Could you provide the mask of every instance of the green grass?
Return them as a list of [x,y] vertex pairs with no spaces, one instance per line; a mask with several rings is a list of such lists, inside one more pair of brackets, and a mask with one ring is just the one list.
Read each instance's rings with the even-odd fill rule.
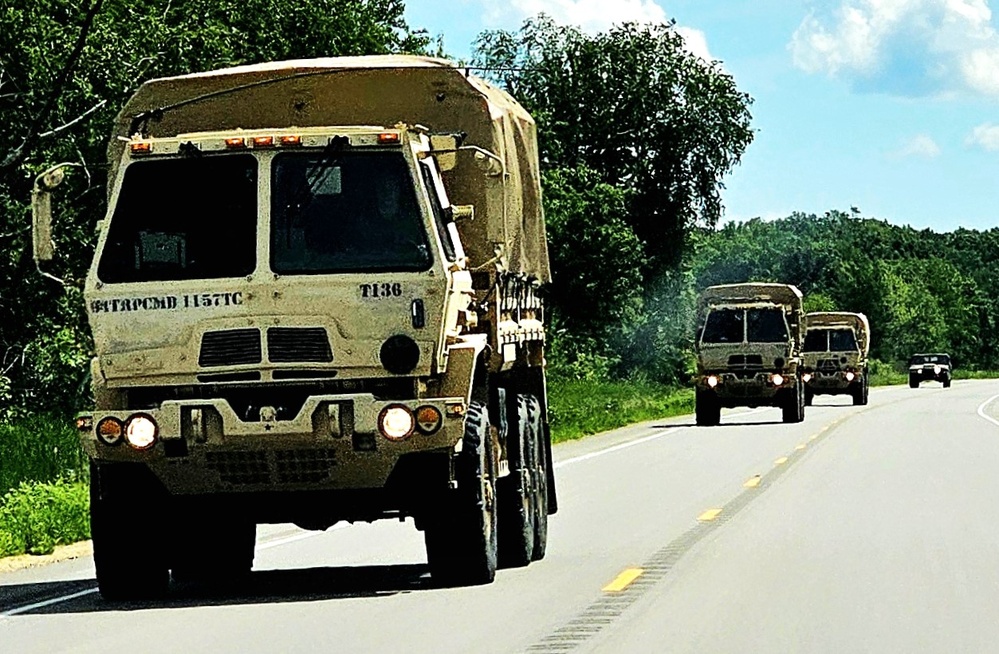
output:
[[9,424],[0,424],[0,496],[24,482],[48,482],[67,476],[85,477],[87,470],[87,461],[80,448],[78,436],[71,423],[66,419],[54,416],[36,416],[26,420]]
[[576,439],[637,422],[693,413],[694,405],[693,389],[683,389],[648,383],[598,381],[584,380],[549,380],[549,412],[553,441],[558,442]]
[[0,557],[25,553],[36,554],[50,554],[56,545],[73,543],[90,537],[89,503],[89,487],[86,481],[58,480],[54,482],[24,482],[0,498]]
[[89,519],[88,464],[80,448],[77,434],[68,420],[53,416],[37,416],[11,424],[0,424],[0,556],[28,553],[43,554],[51,552],[55,545],[66,544],[89,538]]

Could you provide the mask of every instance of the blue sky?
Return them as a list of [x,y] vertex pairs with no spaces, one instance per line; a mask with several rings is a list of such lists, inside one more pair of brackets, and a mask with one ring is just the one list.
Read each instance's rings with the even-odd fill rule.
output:
[[658,0],[406,0],[409,23],[443,36],[446,50],[457,57],[468,57],[476,34],[485,29],[515,29],[527,17],[543,11],[560,21],[594,32],[625,19],[651,23],[674,17],[692,52],[721,61],[741,89],[752,95],[755,138],[737,169],[726,179],[724,196],[727,220],[782,217],[794,211],[813,213],[858,207],[865,216],[944,232],[960,227],[987,229],[999,224],[999,20],[991,12],[997,0]]

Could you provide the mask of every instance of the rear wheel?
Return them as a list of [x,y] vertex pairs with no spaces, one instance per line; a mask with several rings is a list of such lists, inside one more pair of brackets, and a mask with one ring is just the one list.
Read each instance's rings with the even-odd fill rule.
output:
[[911,376],[909,378],[909,387],[914,389],[919,387],[919,380],[917,377]]
[[951,385],[951,379],[949,376],[945,376],[947,377],[944,377],[942,382],[944,388],[949,388]]
[[162,499],[148,479],[148,473],[143,467],[132,464],[107,464],[99,466],[91,463],[90,492],[91,496],[91,529],[97,580],[100,593],[105,599],[114,600],[148,599],[162,595],[167,589],[169,579],[167,566],[162,546],[161,529],[157,522]]
[[497,523],[495,474],[493,468],[492,443],[485,407],[481,402],[472,402],[467,410],[461,451],[455,459],[455,471],[458,487],[446,495],[429,519],[425,532],[425,539],[428,561],[432,577],[437,584],[457,586],[483,584],[493,582],[497,565]]
[[699,426],[715,426],[720,423],[721,405],[717,395],[712,391],[697,389],[695,396],[695,410],[696,424]]
[[529,425],[527,401],[528,396],[519,395],[511,402],[502,401],[507,419],[506,438],[508,459],[510,464],[510,475],[496,480],[496,484],[499,501],[498,524],[498,558],[500,567],[520,567],[528,565],[532,559],[536,529],[537,503],[534,484],[536,451],[535,435]]
[[530,460],[533,478],[534,531],[532,560],[536,561],[544,558],[546,554],[548,529],[548,472],[547,437],[544,425],[541,406],[537,398],[532,395],[525,396],[528,420],[529,446],[532,453]]

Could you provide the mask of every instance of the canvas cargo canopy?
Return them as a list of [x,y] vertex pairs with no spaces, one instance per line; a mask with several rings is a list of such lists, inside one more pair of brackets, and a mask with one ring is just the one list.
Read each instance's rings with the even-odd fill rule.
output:
[[112,180],[126,145],[123,139],[140,129],[146,137],[169,137],[196,132],[299,127],[422,125],[437,133],[466,133],[465,144],[481,147],[499,156],[506,171],[490,174],[475,164],[472,152],[460,152],[458,168],[444,175],[451,202],[476,206],[476,218],[458,224],[472,268],[496,258],[496,244],[505,244],[504,257],[508,270],[548,282],[550,276],[542,209],[536,128],[533,118],[509,95],[448,61],[422,57],[392,55],[275,62],[152,80],[142,85],[119,114],[115,135],[109,146]]
[[805,323],[806,329],[815,328],[852,328],[857,335],[858,341],[862,348],[862,352],[866,353],[870,347],[870,329],[867,317],[863,313],[841,312],[814,312],[805,315]]
[[803,295],[795,286],[775,283],[741,283],[737,284],[717,285],[706,288],[699,296],[699,306],[701,314],[708,307],[720,305],[731,305],[761,303],[769,303],[786,306],[792,311],[801,311]]

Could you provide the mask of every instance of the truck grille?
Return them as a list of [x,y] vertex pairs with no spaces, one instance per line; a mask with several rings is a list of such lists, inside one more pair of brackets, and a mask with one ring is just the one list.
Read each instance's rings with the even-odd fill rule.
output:
[[816,366],[819,370],[834,371],[839,369],[839,362],[835,359],[819,359]]
[[204,367],[211,367],[256,364],[262,362],[262,353],[259,329],[238,329],[236,330],[212,331],[203,334],[199,359],[199,366]]
[[275,328],[267,329],[268,358],[271,362],[280,363],[328,363],[333,361],[333,355],[327,333],[324,328]]
[[728,365],[731,367],[762,367],[762,355],[731,355],[728,360]]
[[234,451],[206,452],[206,467],[218,473],[222,482],[233,485],[288,484],[319,483],[329,479],[332,468],[336,465],[335,450],[329,448],[309,449]]

